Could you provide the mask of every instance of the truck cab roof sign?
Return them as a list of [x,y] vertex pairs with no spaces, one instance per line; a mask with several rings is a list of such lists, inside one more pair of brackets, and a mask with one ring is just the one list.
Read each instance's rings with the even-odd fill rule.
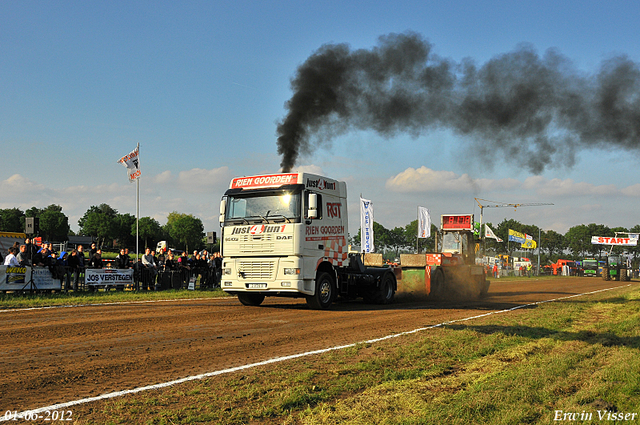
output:
[[283,185],[298,183],[298,173],[291,173],[289,174],[278,174],[247,177],[241,177],[233,179],[231,185],[231,189],[254,188],[271,187],[275,187]]

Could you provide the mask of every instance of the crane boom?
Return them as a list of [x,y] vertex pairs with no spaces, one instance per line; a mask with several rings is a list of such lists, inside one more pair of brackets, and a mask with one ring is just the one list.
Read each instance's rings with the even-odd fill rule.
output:
[[[551,205],[555,205],[552,203],[508,203],[492,201],[487,200],[479,198],[474,198],[478,204],[481,209],[481,213],[483,208],[491,208],[508,207],[512,207],[516,210],[518,207],[529,206],[536,206]],[[483,205],[480,201],[483,201],[489,203]]]
[[[534,206],[555,205],[552,203],[507,203],[501,202],[491,201],[484,199],[478,198],[474,198],[478,204],[480,208],[480,229],[481,233],[480,236],[482,244],[482,251],[484,256],[484,245],[485,233],[482,228],[483,220],[483,208],[489,208],[513,207],[515,211],[519,207],[530,206]],[[488,203],[483,205],[480,201]]]

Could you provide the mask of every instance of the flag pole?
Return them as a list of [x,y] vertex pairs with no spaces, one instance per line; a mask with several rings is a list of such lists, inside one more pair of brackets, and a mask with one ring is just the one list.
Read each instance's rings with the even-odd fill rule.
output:
[[[136,261],[135,265],[137,266],[137,264],[139,256],[139,177],[140,179],[139,175],[136,181],[136,258],[135,262]],[[137,147],[138,155],[139,157],[139,143],[137,143]]]

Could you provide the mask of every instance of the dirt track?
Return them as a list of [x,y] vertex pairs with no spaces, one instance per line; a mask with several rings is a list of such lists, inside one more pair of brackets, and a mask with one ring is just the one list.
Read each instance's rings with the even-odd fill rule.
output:
[[357,302],[335,304],[329,311],[310,311],[303,300],[268,298],[261,307],[242,307],[236,298],[64,308],[1,312],[0,347],[0,411],[21,411],[166,381],[291,354],[357,342],[447,321],[542,300],[554,299],[605,288],[623,286],[630,282],[607,282],[593,278],[564,278],[549,280],[534,280],[518,283],[493,280],[488,297],[481,301],[461,303],[440,303],[420,301],[399,295],[396,304],[386,307],[372,306]]

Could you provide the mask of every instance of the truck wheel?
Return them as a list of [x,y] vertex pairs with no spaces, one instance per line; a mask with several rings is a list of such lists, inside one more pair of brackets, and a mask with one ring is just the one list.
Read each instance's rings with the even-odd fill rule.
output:
[[602,269],[602,277],[604,281],[608,281],[612,279],[611,278],[609,274],[608,268],[604,267]]
[[627,269],[620,269],[620,281],[626,281],[630,280],[629,275],[628,277]]
[[384,305],[394,303],[394,296],[395,292],[394,287],[394,276],[390,273],[385,273],[381,280],[376,299],[376,303]]
[[444,292],[445,280],[445,276],[444,271],[439,267],[432,276],[431,279],[431,288],[430,292],[429,297],[433,299],[440,299]]
[[487,280],[485,276],[483,276],[479,278],[480,285],[480,289],[479,298],[483,298],[487,295],[490,284],[490,281]]
[[333,301],[335,290],[334,280],[330,273],[321,272],[316,280],[315,294],[312,296],[308,296],[306,300],[308,305],[313,309],[327,309]]
[[239,293],[238,298],[241,303],[246,306],[258,306],[265,300],[265,295],[254,293]]

